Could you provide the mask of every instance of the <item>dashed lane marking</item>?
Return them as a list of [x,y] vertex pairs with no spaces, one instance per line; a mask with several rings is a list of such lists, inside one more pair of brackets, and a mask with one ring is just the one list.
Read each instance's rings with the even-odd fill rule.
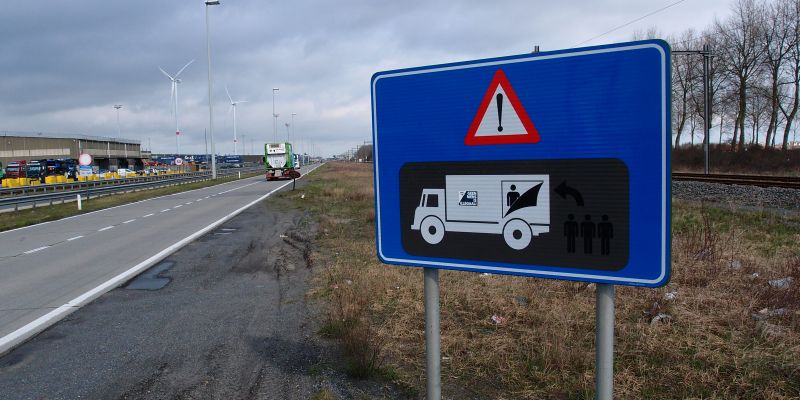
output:
[[159,211],[162,213],[170,211],[170,209],[166,209],[164,210]]
[[152,213],[146,215],[144,215],[143,218],[145,218],[155,215]]
[[24,252],[24,254],[31,254],[40,251],[49,247],[50,246],[43,246],[38,248],[30,250]]
[[123,224],[127,224],[135,221],[137,219],[129,219],[131,220],[124,221]]
[[79,239],[85,237],[82,235],[81,235],[67,239],[67,241],[71,241]]
[[100,232],[101,232],[114,228],[114,226],[108,226],[103,228],[102,228],[97,231]]

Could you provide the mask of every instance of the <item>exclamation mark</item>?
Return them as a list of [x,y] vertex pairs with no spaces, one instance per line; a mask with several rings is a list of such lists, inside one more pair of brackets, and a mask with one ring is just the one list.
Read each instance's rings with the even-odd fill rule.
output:
[[498,93],[496,97],[497,102],[498,116],[498,122],[499,124],[497,129],[498,133],[503,131],[502,122],[502,111],[503,99],[503,95],[502,93]]

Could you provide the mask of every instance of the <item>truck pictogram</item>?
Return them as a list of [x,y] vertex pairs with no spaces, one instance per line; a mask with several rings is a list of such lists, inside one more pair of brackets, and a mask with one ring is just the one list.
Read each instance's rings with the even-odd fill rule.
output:
[[532,238],[550,232],[550,212],[549,175],[446,175],[445,180],[445,188],[423,188],[419,205],[415,208],[412,230],[418,230],[427,244],[436,245],[443,240],[446,232],[457,232],[502,235],[507,245],[512,249],[521,250],[529,246]]

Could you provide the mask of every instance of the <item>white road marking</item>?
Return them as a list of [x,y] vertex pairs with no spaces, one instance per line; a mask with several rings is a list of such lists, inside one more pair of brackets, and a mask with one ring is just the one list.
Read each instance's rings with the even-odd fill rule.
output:
[[145,218],[155,215],[152,213],[146,215],[144,215],[143,218]]
[[47,248],[50,246],[44,246],[35,249],[29,250],[24,252],[24,254],[31,254]]
[[255,182],[254,182],[244,185],[234,188],[224,191],[217,194],[224,194],[230,192],[246,187],[259,183],[261,182],[259,181]]
[[[123,204],[116,206],[93,211],[88,212],[59,219],[21,227],[0,232],[0,235],[4,235],[16,231],[28,229],[39,226],[76,218],[82,218],[88,215],[98,213],[106,212],[118,208],[125,207],[156,199],[167,197],[175,194],[169,194],[145,199],[130,203]],[[185,194],[206,189],[207,187],[199,188],[177,193],[176,194]],[[212,186],[213,187],[227,185],[238,181],[231,181],[229,182],[225,182]],[[310,173],[313,169],[307,172]]]
[[166,209],[164,210],[159,211],[162,213],[170,211],[170,209]]
[[176,208],[174,209],[179,208],[183,206],[180,204],[175,206],[172,208]]
[[[114,277],[33,321],[0,338],[0,354],[4,353],[62,319],[69,314],[133,277],[150,267],[204,234],[228,221],[248,208],[261,201],[287,186],[291,181],[284,184],[251,202],[168,247],[158,253]],[[320,166],[318,166],[306,173],[305,176]]]
[[196,201],[198,202],[203,200],[203,198],[198,198]]
[[82,235],[81,235],[67,239],[67,241],[71,241],[79,239],[85,237]]
[[123,224],[127,224],[135,221],[137,219],[129,219],[131,220],[124,221]]
[[114,228],[114,226],[109,226],[102,228],[97,231],[100,232],[108,230]]
[[189,202],[184,203],[185,205],[189,205],[193,203],[191,201]]

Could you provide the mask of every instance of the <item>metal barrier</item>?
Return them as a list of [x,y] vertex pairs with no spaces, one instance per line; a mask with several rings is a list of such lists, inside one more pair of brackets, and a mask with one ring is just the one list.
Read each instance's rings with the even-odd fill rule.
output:
[[28,193],[46,192],[50,191],[84,189],[109,185],[116,185],[130,183],[148,182],[187,176],[199,176],[210,175],[210,171],[202,171],[200,172],[194,172],[178,174],[169,174],[120,178],[65,182],[60,183],[42,184],[0,188],[0,197],[5,197],[17,195],[24,195]]
[[[101,185],[97,187],[83,187],[78,189],[57,191],[47,193],[15,196],[0,198],[0,208],[13,207],[16,212],[21,205],[32,204],[33,208],[37,208],[37,203],[49,202],[50,206],[56,201],[63,203],[68,200],[76,199],[79,194],[86,200],[98,196],[121,192],[127,192],[188,183],[212,179],[210,171],[197,173],[182,174],[183,176],[172,175],[159,180],[110,185]],[[218,171],[218,177],[234,176],[240,173],[253,173],[263,171],[261,167],[223,170]],[[84,184],[90,182],[74,182]]]

